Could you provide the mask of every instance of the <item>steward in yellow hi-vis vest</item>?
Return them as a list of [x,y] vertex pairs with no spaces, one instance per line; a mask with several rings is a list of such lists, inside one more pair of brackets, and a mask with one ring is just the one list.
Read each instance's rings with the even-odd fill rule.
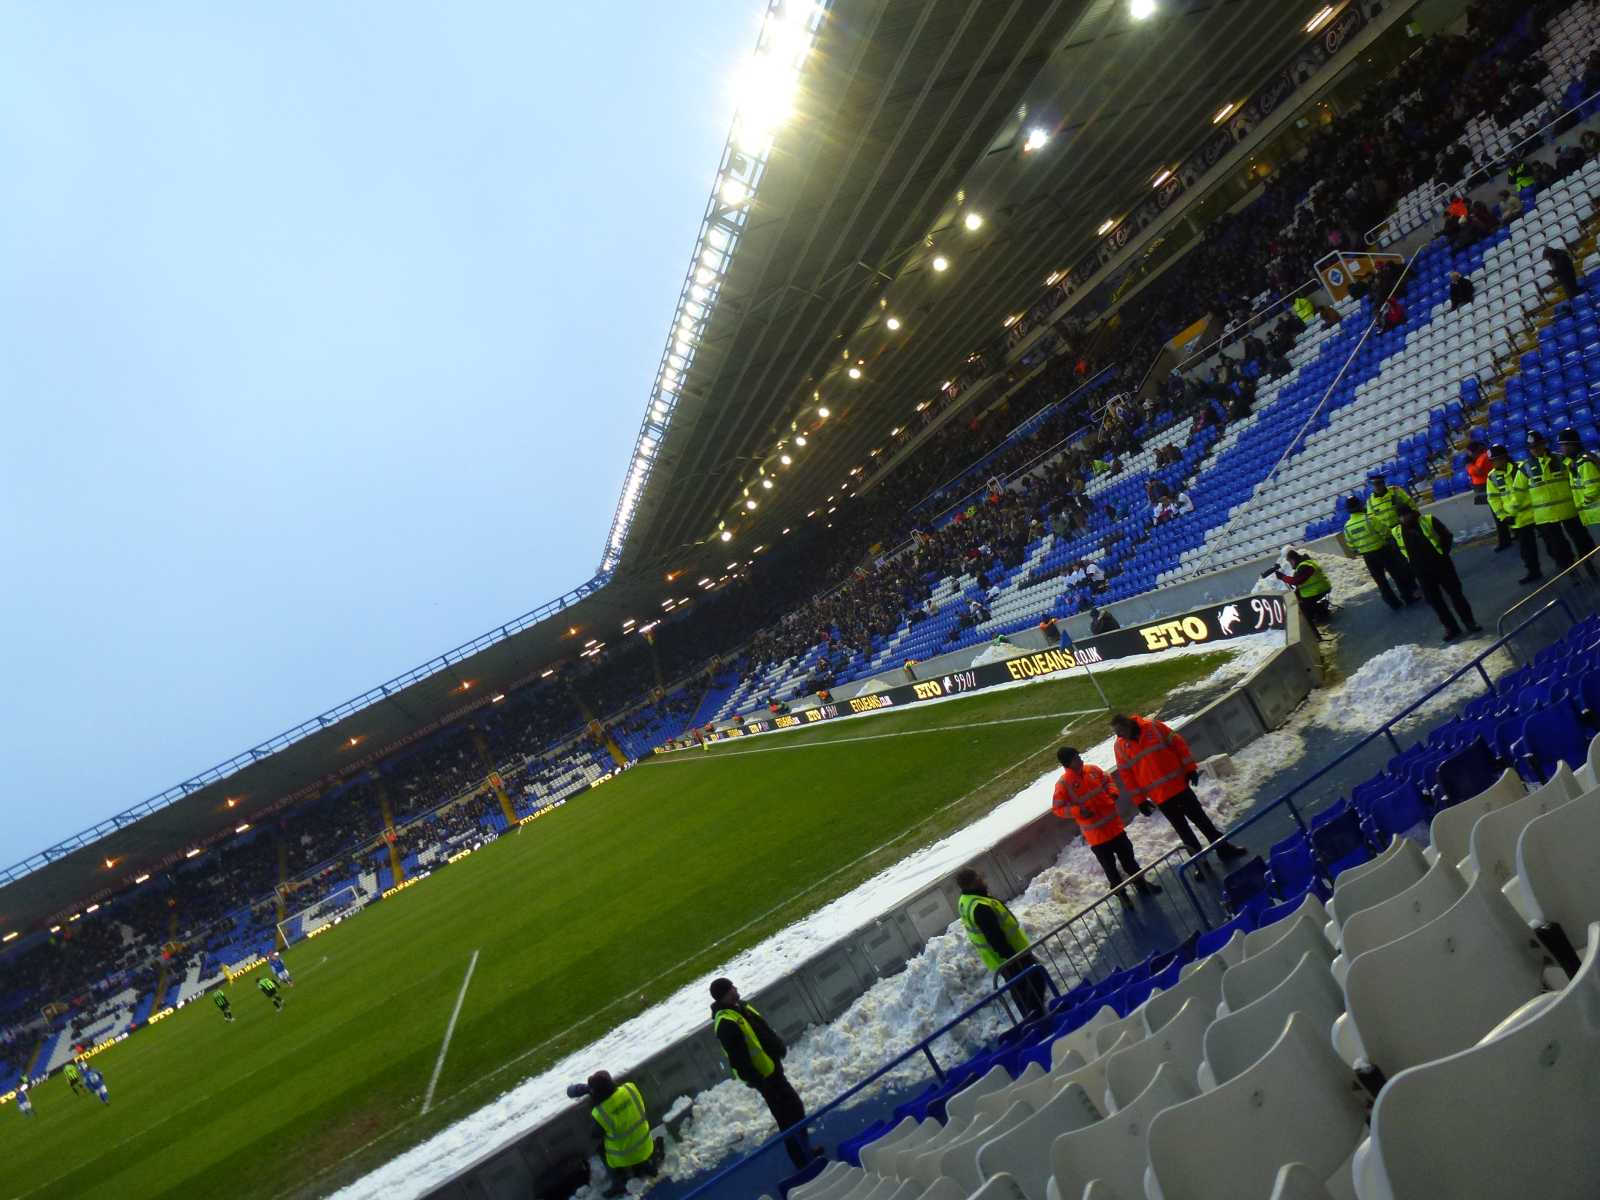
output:
[[1529,584],[1542,579],[1537,532],[1527,488],[1521,485],[1521,465],[1512,461],[1508,447],[1501,442],[1490,446],[1491,470],[1485,487],[1491,507],[1509,528],[1526,570],[1518,583]]
[[1361,496],[1353,494],[1346,498],[1345,505],[1348,514],[1344,529],[1345,542],[1351,552],[1361,557],[1375,583],[1384,602],[1392,609],[1398,609],[1418,599],[1415,580],[1404,558],[1400,553],[1389,530],[1373,522],[1366,512],[1367,505]]
[[641,1088],[631,1081],[618,1084],[608,1072],[602,1070],[591,1074],[585,1084],[569,1087],[568,1094],[574,1097],[586,1096],[591,1102],[590,1112],[601,1136],[603,1157],[611,1177],[613,1191],[623,1188],[629,1178],[653,1177],[657,1172],[664,1147],[661,1140],[652,1137],[647,1109]]
[[718,978],[710,985],[713,1030],[736,1078],[758,1092],[766,1103],[779,1131],[789,1131],[784,1143],[794,1165],[802,1168],[821,1153],[811,1148],[804,1125],[807,1116],[804,1103],[786,1076],[781,1063],[788,1051],[785,1042],[752,1005],[743,1002],[735,985],[728,978]]
[[1410,510],[1402,514],[1400,527],[1397,531],[1397,543],[1415,572],[1424,597],[1438,616],[1444,629],[1444,641],[1452,642],[1462,635],[1456,619],[1457,614],[1469,633],[1482,632],[1465,595],[1450,554],[1453,543],[1451,531],[1435,516]]
[[1565,455],[1580,452],[1582,448],[1576,430],[1562,429],[1559,439],[1566,453],[1552,453],[1543,434],[1537,430],[1529,430],[1526,437],[1528,453],[1513,484],[1519,505],[1530,507],[1538,536],[1560,572],[1594,548],[1594,542],[1578,515]]
[[1026,1020],[1034,1020],[1045,1016],[1047,987],[1043,969],[1027,951],[1031,942],[1006,904],[991,895],[986,881],[976,870],[965,868],[957,873],[955,881],[960,893],[957,903],[957,911],[970,942],[978,953],[987,973],[1000,972],[1006,981],[1016,981],[1008,993]]

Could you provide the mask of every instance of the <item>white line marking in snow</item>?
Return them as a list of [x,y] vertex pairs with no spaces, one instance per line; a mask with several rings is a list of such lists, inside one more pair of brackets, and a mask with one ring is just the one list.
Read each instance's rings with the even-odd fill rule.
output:
[[421,1114],[425,1115],[431,1107],[435,1091],[464,1000],[479,956],[479,950],[474,949],[445,1032],[444,1038],[427,1087],[422,1105]]
[[[812,885],[705,946],[696,954],[659,973],[641,986],[646,991],[655,983],[688,965],[706,951],[713,949],[762,921],[906,836],[909,830],[816,881]],[[629,997],[619,997],[601,1006],[581,1019],[522,1052],[444,1097],[444,1103],[491,1079],[583,1025],[591,1023],[595,1017],[625,1002]],[[307,1183],[308,1188],[347,1162],[406,1128],[417,1117],[411,1117],[379,1134],[314,1175]],[[982,784],[929,814],[935,815],[951,808],[1020,767],[1041,751],[1030,751],[1027,755],[997,772]],[[1091,714],[1104,712],[1103,708],[1083,711]]]
[[821,740],[803,743],[734,751],[698,756],[656,756],[640,764],[698,762],[714,757],[723,758],[792,750],[829,747],[845,743],[877,740],[932,733],[959,732],[965,729],[1021,723],[1103,713],[1105,708],[1083,710],[1072,710],[1028,716],[969,722],[963,724]]

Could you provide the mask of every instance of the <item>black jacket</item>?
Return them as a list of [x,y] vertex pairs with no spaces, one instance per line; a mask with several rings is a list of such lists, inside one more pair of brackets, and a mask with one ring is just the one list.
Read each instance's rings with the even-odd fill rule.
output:
[[1121,628],[1116,618],[1108,611],[1103,610],[1091,619],[1091,633],[1097,635],[1117,630]]
[[1411,569],[1420,576],[1432,576],[1445,573],[1454,568],[1449,559],[1453,544],[1453,534],[1436,516],[1433,520],[1434,529],[1442,548],[1442,555],[1420,530],[1410,536],[1403,525],[1396,528],[1396,536],[1405,538],[1405,548]]
[[[743,1033],[734,1022],[724,1022],[716,1024],[716,1033],[735,1075],[743,1082],[752,1087],[758,1086],[762,1077],[756,1071]],[[740,1013],[750,1025],[763,1050],[779,1065],[774,1074],[782,1074],[781,1063],[787,1052],[786,1044],[764,1019],[744,1004],[728,1005],[712,1002],[713,1020],[720,1009],[731,1008]]]

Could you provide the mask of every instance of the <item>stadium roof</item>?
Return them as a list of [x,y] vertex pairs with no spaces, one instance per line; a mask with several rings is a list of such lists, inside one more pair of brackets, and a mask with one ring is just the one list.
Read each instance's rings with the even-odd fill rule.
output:
[[724,152],[600,573],[581,587],[0,873],[0,935],[40,926],[314,791],[319,783],[483,704],[597,640],[621,642],[624,622],[648,622],[707,577],[842,497],[853,467],[865,468],[973,350],[1001,333],[1005,317],[1036,300],[1049,272],[1069,266],[1095,245],[1101,224],[1148,197],[1153,179],[1205,138],[1220,107],[1243,98],[1312,36],[1305,27],[1322,7],[1307,0],[1157,0],[1153,17],[1135,20],[1129,0],[783,0],[769,14],[740,121]]
[[[1006,319],[1039,297],[1048,274],[1069,267],[1094,248],[1106,224],[1150,196],[1152,185],[1214,131],[1215,118],[1274,73],[1342,8],[1297,0],[1157,0],[1153,17],[1135,18],[1136,0],[837,0],[808,28],[814,41],[800,68],[791,113],[759,162],[741,154],[736,130],[717,179],[756,182],[736,188],[737,205],[714,193],[686,285],[708,284],[704,319],[676,324],[661,366],[669,394],[654,393],[636,461],[605,558],[623,572],[678,568],[714,574],[729,557],[744,556],[843,496],[856,466],[869,476],[875,449],[885,451],[972,351],[1001,335]],[[718,231],[738,242],[728,262],[701,256]]]

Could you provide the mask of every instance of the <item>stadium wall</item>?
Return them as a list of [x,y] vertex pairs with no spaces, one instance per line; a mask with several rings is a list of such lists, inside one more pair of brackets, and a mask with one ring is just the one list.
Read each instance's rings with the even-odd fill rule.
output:
[[[834,1021],[879,979],[895,975],[935,936],[944,934],[956,917],[957,888],[952,874],[928,887],[749,997],[786,1040],[797,1038],[807,1026]],[[1186,722],[1183,730],[1198,759],[1236,751],[1266,731],[1277,728],[1323,678],[1315,638],[1308,637],[1297,609],[1290,607],[1284,647],[1239,684]],[[578,1104],[535,1129],[489,1151],[447,1183],[427,1194],[431,1200],[522,1200],[531,1195],[555,1194],[548,1189],[594,1151],[593,1123],[586,1108]],[[625,1073],[640,1084],[657,1117],[675,1097],[694,1094],[727,1079],[728,1067],[708,1026],[630,1067]],[[969,861],[1007,897],[1015,897],[1077,837],[1076,826],[1046,812]],[[1167,614],[1184,611],[1186,605],[1167,605]]]

